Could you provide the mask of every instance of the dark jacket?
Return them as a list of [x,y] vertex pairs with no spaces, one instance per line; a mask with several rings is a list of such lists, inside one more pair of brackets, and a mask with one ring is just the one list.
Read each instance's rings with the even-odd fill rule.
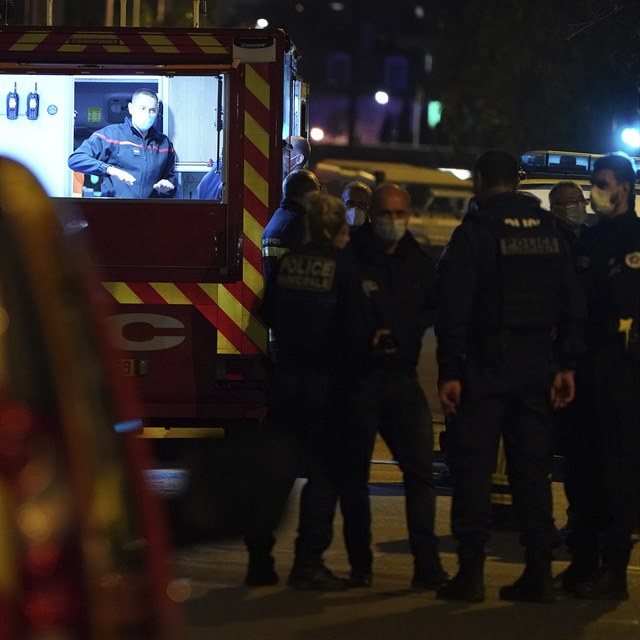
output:
[[306,212],[304,206],[295,201],[285,197],[265,228],[262,238],[262,252],[263,274],[264,281],[267,282],[274,267],[282,256],[290,250],[294,249],[302,244],[305,234],[305,220]]
[[436,268],[437,278],[438,314],[435,326],[438,343],[439,378],[444,379],[461,379],[466,357],[472,353],[484,361],[499,364],[502,349],[524,350],[529,345],[529,354],[555,358],[562,368],[573,368],[578,354],[583,350],[581,328],[586,312],[583,294],[573,268],[568,246],[555,225],[551,214],[540,208],[538,202],[527,195],[509,192],[493,196],[455,230]]
[[327,243],[312,243],[285,254],[276,265],[267,283],[261,314],[261,318],[277,337],[277,367],[289,369],[304,369],[321,373],[346,375],[370,340],[371,329],[366,314],[367,310],[360,283],[358,269],[349,252],[338,250]]
[[[72,170],[91,175],[103,176],[102,189],[102,197],[137,198],[163,197],[168,198],[175,196],[176,189],[166,194],[161,194],[152,188],[160,179],[168,179],[176,188],[175,166],[176,159],[173,146],[168,137],[151,127],[145,138],[132,126],[131,118],[127,117],[124,123],[109,125],[95,132],[86,140],[69,156],[68,165]],[[117,178],[105,174],[110,165],[128,172],[137,179],[131,187]]]
[[601,343],[615,341],[622,345],[625,340],[625,330],[621,331],[621,320],[632,320],[627,339],[633,338],[637,341],[640,317],[640,221],[633,210],[619,216],[601,219],[598,223],[584,230],[575,248],[577,273],[584,287],[588,306],[587,340],[589,346],[594,347]]
[[384,252],[385,244],[374,234],[372,225],[366,223],[353,236],[350,246],[359,265],[363,289],[368,298],[373,322],[376,328],[389,329],[397,350],[394,355],[377,355],[372,352],[365,366],[414,368],[418,363],[422,340],[425,332],[433,323],[435,307],[434,292],[434,272],[433,261],[409,232],[401,238],[395,252],[389,255]]

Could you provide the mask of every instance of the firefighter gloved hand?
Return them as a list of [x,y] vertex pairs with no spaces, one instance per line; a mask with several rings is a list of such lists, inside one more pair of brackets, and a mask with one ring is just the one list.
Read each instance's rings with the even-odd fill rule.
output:
[[159,192],[159,193],[164,194],[171,192],[175,187],[169,180],[163,179],[153,185],[153,188]]
[[127,172],[123,170],[113,166],[109,166],[107,170],[107,174],[112,176],[124,182],[129,185],[133,185],[136,180],[134,176]]

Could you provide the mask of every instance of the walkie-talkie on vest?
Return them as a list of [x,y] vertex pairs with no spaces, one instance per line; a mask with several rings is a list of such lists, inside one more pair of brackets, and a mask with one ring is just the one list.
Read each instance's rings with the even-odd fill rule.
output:
[[17,83],[14,83],[14,90],[9,92],[6,99],[6,109],[7,119],[11,120],[15,120],[18,118],[19,98],[17,91]]
[[28,120],[37,120],[39,113],[39,95],[37,92],[37,83],[36,81],[34,91],[29,93],[27,99],[27,107],[26,114]]

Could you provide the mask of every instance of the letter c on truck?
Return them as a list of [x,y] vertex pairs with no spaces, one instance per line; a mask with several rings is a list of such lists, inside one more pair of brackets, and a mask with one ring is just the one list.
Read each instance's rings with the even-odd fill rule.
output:
[[176,335],[176,330],[185,330],[185,325],[175,318],[166,315],[142,313],[129,313],[110,316],[107,321],[113,332],[116,347],[121,350],[134,351],[153,351],[173,348],[185,341],[185,335]]

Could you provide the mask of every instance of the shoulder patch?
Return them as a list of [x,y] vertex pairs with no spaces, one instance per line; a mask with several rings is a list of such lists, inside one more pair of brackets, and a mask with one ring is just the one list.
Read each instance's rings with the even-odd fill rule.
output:
[[320,293],[326,293],[332,290],[336,267],[336,263],[334,259],[315,256],[292,254],[290,253],[281,258],[278,269],[277,286],[288,289]]
[[640,268],[640,251],[636,251],[626,254],[625,259],[625,263],[629,268],[636,269]]

